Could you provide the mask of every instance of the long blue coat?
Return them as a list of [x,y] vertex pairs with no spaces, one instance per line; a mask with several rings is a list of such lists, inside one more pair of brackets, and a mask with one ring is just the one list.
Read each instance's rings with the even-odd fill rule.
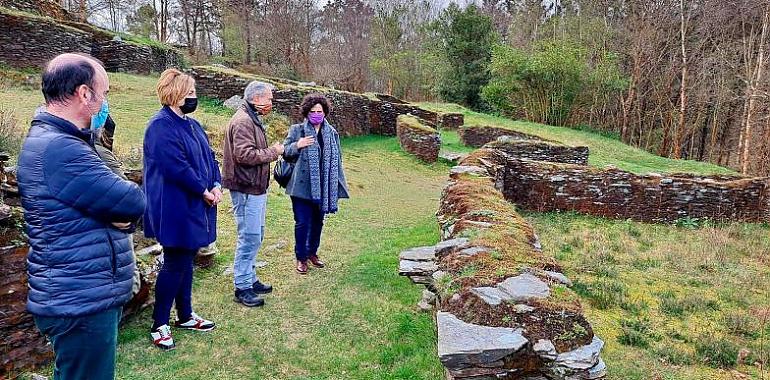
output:
[[169,247],[195,249],[208,245],[216,240],[216,208],[206,204],[203,197],[204,190],[210,190],[221,181],[220,170],[203,128],[197,121],[190,117],[182,118],[167,107],[163,107],[158,113],[151,118],[145,133],[143,149],[143,185],[148,204],[144,219],[144,232],[147,237],[156,239],[162,246]]
[[112,226],[111,222],[136,222],[145,210],[145,199],[141,190],[136,184],[122,179],[112,172],[98,156],[91,143],[91,132],[78,129],[73,123],[44,112],[35,117],[24,143],[19,157],[17,174],[30,244],[28,259],[29,290],[27,308],[33,315],[52,317],[75,317],[96,313],[125,304],[130,299],[134,267],[131,242],[127,233]]

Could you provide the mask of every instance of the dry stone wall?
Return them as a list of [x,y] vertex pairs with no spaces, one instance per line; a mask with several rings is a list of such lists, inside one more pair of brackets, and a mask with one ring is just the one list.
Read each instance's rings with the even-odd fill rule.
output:
[[494,141],[503,136],[508,136],[512,138],[523,140],[532,140],[556,143],[556,142],[507,128],[492,126],[467,125],[458,129],[458,134],[461,141],[464,145],[474,147],[481,147],[486,144]]
[[473,153],[451,171],[449,183],[442,194],[438,215],[443,240],[437,245],[410,249],[400,254],[399,273],[427,287],[418,306],[424,310],[436,310],[439,358],[447,370],[449,379],[600,379],[606,375],[606,367],[600,356],[603,341],[594,334],[590,324],[583,315],[577,295],[570,288],[573,284],[563,273],[554,259],[543,254],[537,237],[531,226],[509,206],[502,194],[495,187],[497,177],[505,168],[506,155],[499,150],[482,149]]
[[0,0],[0,7],[12,9],[20,11],[33,13],[38,15],[50,17],[63,20],[73,20],[76,18],[64,9],[54,0]]
[[770,220],[770,196],[770,183],[767,178],[749,178],[718,176],[661,175],[657,174],[638,175],[617,169],[602,169],[584,166],[524,160],[509,155],[502,179],[502,190],[508,200],[529,210],[542,211],[570,210],[604,217],[652,222],[673,222],[683,218],[705,218],[722,221],[760,222]]
[[578,165],[587,165],[589,154],[589,148],[584,146],[575,147],[545,140],[533,139],[523,139],[507,136],[501,136],[496,140],[485,145],[484,147],[503,151],[512,157],[516,157],[520,159],[566,163]]
[[56,55],[68,52],[91,52],[92,42],[91,35],[77,29],[60,24],[52,20],[38,17],[29,17],[8,12],[0,8],[0,58],[0,62],[13,67],[25,68],[32,67],[39,68]]
[[160,72],[170,67],[180,67],[183,63],[182,54],[173,48],[165,49],[116,39],[112,33],[90,25],[69,20],[56,20],[8,10],[0,7],[0,47],[0,63],[17,68],[41,68],[48,61],[59,54],[76,52],[87,53],[102,61],[108,71],[147,74],[151,72]]
[[302,98],[309,93],[316,92],[322,93],[330,99],[333,108],[329,120],[342,136],[348,136],[372,134],[394,136],[397,132],[396,127],[398,115],[412,114],[434,125],[438,122],[439,115],[410,104],[389,102],[376,97],[319,87],[303,86],[295,82],[278,81],[273,78],[260,77],[230,70],[207,67],[194,67],[189,70],[196,80],[196,85],[199,95],[210,97],[224,101],[236,95],[241,96],[247,84],[254,79],[273,84],[276,88],[273,94],[274,111],[290,116],[292,123],[302,122],[302,117],[299,108]]
[[441,141],[438,132],[424,120],[412,115],[400,115],[397,119],[397,135],[401,146],[403,150],[416,156],[424,162],[432,163],[437,160],[441,145]]

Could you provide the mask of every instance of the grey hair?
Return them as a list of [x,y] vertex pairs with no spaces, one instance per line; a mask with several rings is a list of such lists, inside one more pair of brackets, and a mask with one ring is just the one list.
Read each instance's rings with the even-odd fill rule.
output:
[[276,88],[274,86],[268,83],[257,81],[251,81],[247,86],[244,91],[244,100],[249,101],[249,102],[253,100],[254,96],[260,96],[265,95],[268,91],[272,91]]

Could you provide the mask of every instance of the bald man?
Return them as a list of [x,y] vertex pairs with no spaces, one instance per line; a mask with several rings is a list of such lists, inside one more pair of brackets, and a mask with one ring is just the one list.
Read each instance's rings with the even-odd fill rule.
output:
[[28,263],[29,290],[27,308],[33,316],[37,327],[52,343],[55,355],[54,379],[114,379],[118,323],[123,305],[128,301],[131,293],[134,264],[129,236],[134,224],[143,213],[146,204],[143,193],[137,185],[118,176],[105,165],[94,149],[94,132],[104,125],[109,110],[107,99],[109,80],[103,67],[95,59],[79,54],[63,54],[50,61],[42,74],[42,90],[46,103],[46,111],[35,116],[23,145],[18,162],[18,180],[30,244]]

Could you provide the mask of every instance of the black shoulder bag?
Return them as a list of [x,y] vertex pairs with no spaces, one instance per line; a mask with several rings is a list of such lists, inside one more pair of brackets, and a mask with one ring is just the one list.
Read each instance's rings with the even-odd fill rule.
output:
[[[285,188],[288,184],[291,179],[296,162],[291,162],[285,159],[282,154],[279,158],[274,166],[273,172],[273,176],[276,181],[280,187]],[[304,137],[304,128],[301,128],[301,137]]]

